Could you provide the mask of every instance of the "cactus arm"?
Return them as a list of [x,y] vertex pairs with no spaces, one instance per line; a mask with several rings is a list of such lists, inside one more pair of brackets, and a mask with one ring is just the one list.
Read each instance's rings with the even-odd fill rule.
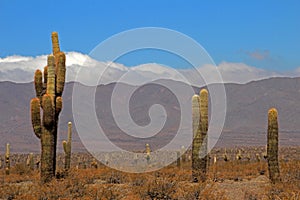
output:
[[65,153],[67,153],[67,141],[63,140],[62,145],[63,143],[63,148]]
[[36,97],[40,98],[42,97],[43,89],[42,77],[42,73],[39,69],[35,71],[34,80],[35,89],[36,93]]
[[65,78],[66,69],[65,64],[65,54],[62,52],[61,51],[58,55],[58,61],[56,73],[57,73],[56,80],[56,94],[59,96],[61,96],[64,88]]
[[195,137],[197,132],[198,132],[200,123],[200,99],[199,95],[194,95],[192,98],[192,109],[193,125],[193,137]]
[[206,89],[202,89],[200,92],[200,109],[201,123],[202,133],[203,133],[207,134],[208,128],[208,91]]
[[39,98],[33,98],[31,101],[31,114],[32,124],[35,135],[39,138],[41,137],[42,131],[41,123],[40,112],[40,102]]
[[62,97],[57,97],[56,100],[56,110],[55,111],[57,116],[58,116],[62,109],[63,104],[62,101]]
[[52,37],[52,47],[53,55],[54,55],[60,52],[59,42],[58,37],[58,33],[56,32],[52,32],[51,39]]
[[47,84],[48,70],[48,66],[46,66],[44,67],[43,76],[44,80],[43,84],[44,82],[43,86],[45,86],[43,88],[46,92]]

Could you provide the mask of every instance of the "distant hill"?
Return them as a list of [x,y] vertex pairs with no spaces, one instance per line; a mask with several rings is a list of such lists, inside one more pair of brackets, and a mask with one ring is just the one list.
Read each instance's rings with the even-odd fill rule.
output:
[[[227,99],[227,115],[223,132],[217,146],[224,146],[257,145],[265,145],[266,141],[267,112],[270,107],[277,107],[279,114],[280,138],[280,145],[286,145],[295,146],[300,144],[300,78],[272,78],[269,79],[251,82],[246,84],[225,84]],[[138,89],[136,96],[130,104],[132,118],[140,125],[146,125],[149,123],[148,108],[155,103],[164,105],[167,112],[172,117],[165,125],[163,131],[150,139],[142,139],[138,140],[121,132],[114,122],[110,110],[110,99],[115,83],[105,85],[101,85],[97,87],[95,102],[97,114],[100,124],[104,129],[111,140],[119,146],[125,149],[143,149],[146,141],[151,143],[154,148],[158,148],[167,142],[171,140],[177,129],[180,117],[180,109],[178,109],[178,103],[170,91],[157,85],[150,85],[144,86]],[[40,146],[39,141],[35,136],[31,127],[30,110],[29,102],[35,96],[33,83],[24,83],[0,82],[0,152],[3,152],[7,142],[11,143],[12,152],[40,152]],[[66,138],[67,124],[68,121],[73,121],[72,114],[72,91],[74,85],[79,83],[69,82],[66,86],[63,96],[64,102],[63,110],[60,117],[58,146],[61,151],[61,141]],[[85,149],[81,143],[79,137],[76,133],[76,127],[74,127],[73,147],[74,151],[84,151]],[[123,105],[122,94],[119,95],[118,102]],[[177,86],[184,88],[183,83],[177,82]],[[81,85],[83,89],[87,90],[92,88]],[[134,87],[125,84],[121,87]],[[195,92],[199,92],[200,88],[195,88]],[[187,100],[192,98],[187,95]]]

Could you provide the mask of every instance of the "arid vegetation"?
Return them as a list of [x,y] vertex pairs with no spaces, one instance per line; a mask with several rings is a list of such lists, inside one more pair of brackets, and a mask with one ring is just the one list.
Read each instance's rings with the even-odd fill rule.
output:
[[[226,153],[229,161],[224,161],[223,157],[225,152],[225,148],[219,149],[215,149],[210,153],[211,157],[209,165],[206,183],[193,183],[192,177],[191,156],[191,150],[185,154],[186,162],[181,161],[180,167],[175,163],[156,172],[133,174],[116,171],[97,162],[97,168],[92,166],[94,161],[91,155],[87,154],[72,154],[71,169],[66,177],[64,173],[64,154],[58,154],[57,160],[58,170],[56,177],[48,184],[40,184],[39,172],[36,167],[32,171],[26,161],[29,155],[11,154],[11,167],[10,174],[6,175],[4,165],[1,169],[0,199],[188,199],[260,199],[300,199],[300,148],[280,148],[280,168],[282,183],[271,184],[268,178],[268,166],[264,156],[265,147],[242,147],[240,148],[227,148]],[[38,161],[39,155],[34,155],[34,162]],[[240,152],[241,159],[236,159],[236,155]],[[259,155],[259,160],[255,153],[256,151]],[[214,157],[216,157],[216,162],[214,162]]]

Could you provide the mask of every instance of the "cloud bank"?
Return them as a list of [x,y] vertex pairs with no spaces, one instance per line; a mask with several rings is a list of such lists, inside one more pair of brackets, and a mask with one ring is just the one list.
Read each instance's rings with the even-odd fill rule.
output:
[[[201,76],[212,77],[216,76],[216,67],[211,65],[200,66],[195,69],[175,69],[155,63],[151,63],[140,65],[133,67],[127,67],[119,63],[107,62],[100,62],[93,59],[86,55],[76,52],[66,52],[67,81],[78,81],[87,85],[106,84],[119,81],[134,84],[140,84],[146,81],[149,81],[157,79],[170,79],[180,81],[185,80],[196,86],[213,83],[215,79],[207,79],[205,83]],[[0,58],[0,81],[10,81],[19,83],[32,82],[35,69],[41,69],[46,66],[47,56],[45,55],[34,57],[12,56]],[[265,70],[249,66],[243,63],[238,63],[222,62],[217,67],[224,83],[246,83],[252,81],[264,79],[272,77],[295,77],[300,76],[300,67],[292,71],[288,71],[279,73],[274,71]]]

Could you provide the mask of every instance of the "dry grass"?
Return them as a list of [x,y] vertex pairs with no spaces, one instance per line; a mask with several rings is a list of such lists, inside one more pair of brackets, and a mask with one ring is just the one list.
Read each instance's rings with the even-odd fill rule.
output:
[[265,161],[257,162],[236,161],[228,162],[221,161],[214,165],[210,164],[209,177],[208,182],[196,184],[191,182],[191,162],[186,162],[180,170],[175,165],[169,166],[155,172],[139,174],[130,174],[117,171],[104,166],[99,166],[98,169],[71,169],[68,178],[56,179],[47,185],[39,185],[39,172],[23,169],[27,166],[16,165],[12,167],[10,175],[5,176],[2,168],[1,170],[0,183],[0,199],[39,199],[44,200],[61,199],[105,199],[109,200],[118,199],[128,200],[143,199],[173,199],[184,200],[205,199],[209,200],[220,199],[245,199],[249,200],[260,199],[300,199],[300,161],[295,161],[281,162],[282,184],[272,185],[268,183],[267,174],[267,167]]

